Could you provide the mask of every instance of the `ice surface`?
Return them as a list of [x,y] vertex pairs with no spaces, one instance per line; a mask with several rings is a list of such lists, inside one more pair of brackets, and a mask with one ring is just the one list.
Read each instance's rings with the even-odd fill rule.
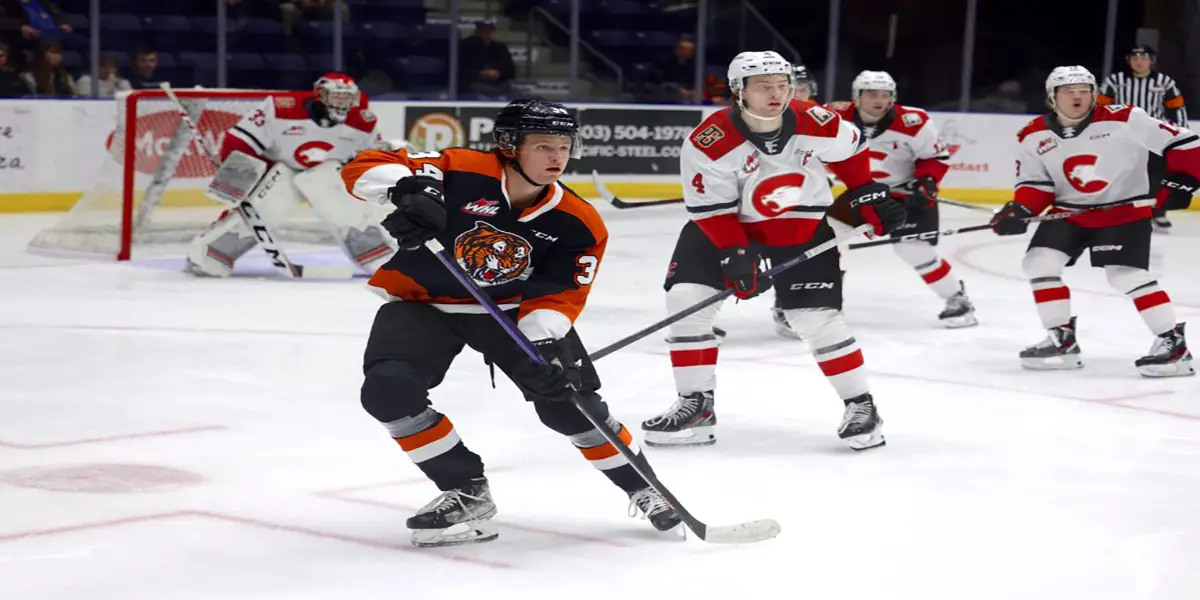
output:
[[[1068,271],[1086,369],[1065,374],[1021,371],[1015,353],[1044,336],[1018,265],[1026,237],[1001,239],[984,232],[947,238],[940,245],[978,306],[979,328],[946,331],[935,321],[942,304],[887,247],[849,253],[846,310],[864,351],[888,437],[886,448],[853,454],[834,436],[842,408],[803,344],[774,337],[766,297],[725,307],[719,323],[730,332],[721,350],[718,444],[704,449],[648,449],[660,476],[700,519],[719,525],[771,516],[784,526],[777,539],[752,546],[718,547],[659,533],[625,514],[627,500],[559,436],[543,427],[509,381],[492,390],[481,358],[465,352],[432,397],[472,449],[484,456],[500,512],[501,537],[493,543],[430,551],[410,548],[403,520],[437,492],[359,405],[360,359],[378,299],[355,282],[297,283],[279,279],[255,252],[230,280],[198,280],[178,272],[180,259],[117,264],[29,256],[23,244],[53,216],[0,217],[0,598],[7,600],[86,598],[91,600],[501,598],[783,598],[1188,600],[1200,597],[1200,379],[1140,379],[1132,365],[1152,341],[1129,301],[1108,287],[1101,270],[1080,266]],[[661,282],[683,212],[677,207],[604,210],[613,238],[579,331],[594,350],[664,316]],[[662,334],[598,362],[611,408],[630,428],[670,404],[674,390]],[[1156,259],[1181,321],[1200,321],[1200,219],[1187,214],[1169,236],[1155,236]],[[945,228],[980,222],[979,213],[951,211]],[[297,261],[340,262],[338,255],[297,253]]]

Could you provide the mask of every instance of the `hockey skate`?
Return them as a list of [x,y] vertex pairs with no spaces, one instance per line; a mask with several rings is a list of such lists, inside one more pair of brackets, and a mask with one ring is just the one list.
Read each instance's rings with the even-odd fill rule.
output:
[[965,293],[965,285],[960,281],[960,291],[947,299],[945,307],[938,317],[946,328],[964,328],[978,325],[973,305]]
[[1152,219],[1153,231],[1157,233],[1169,233],[1174,226],[1165,213],[1160,215],[1155,215]]
[[637,517],[640,511],[641,517],[647,519],[659,531],[668,531],[679,525],[682,519],[671,505],[656,490],[648,486],[630,494],[629,517]]
[[1145,377],[1166,377],[1195,375],[1195,370],[1192,364],[1192,356],[1187,347],[1184,335],[1185,323],[1179,323],[1171,330],[1157,337],[1154,342],[1149,354],[1135,361],[1135,365],[1139,373]]
[[787,339],[802,340],[801,336],[793,330],[790,324],[787,320],[783,309],[776,307],[771,307],[772,314],[775,327],[775,331],[779,336]]
[[1045,340],[1020,352],[1020,356],[1022,367],[1033,370],[1055,370],[1076,369],[1084,367],[1080,357],[1081,350],[1076,340],[1076,318],[1072,317],[1067,325],[1051,328]]
[[653,447],[705,445],[714,444],[716,418],[714,410],[714,397],[712,391],[702,391],[685,395],[681,394],[673,405],[665,412],[642,423],[645,445]]
[[845,439],[852,450],[860,451],[884,445],[886,442],[882,433],[883,419],[879,416],[870,394],[863,394],[847,401],[843,419],[838,431],[839,438]]
[[411,543],[419,547],[437,547],[490,541],[498,538],[498,532],[490,519],[497,513],[486,478],[479,478],[472,481],[464,487],[444,492],[407,520],[406,525],[412,530]]

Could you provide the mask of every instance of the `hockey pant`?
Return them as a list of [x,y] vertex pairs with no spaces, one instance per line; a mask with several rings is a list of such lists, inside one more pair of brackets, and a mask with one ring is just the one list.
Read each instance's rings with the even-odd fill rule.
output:
[[[413,462],[443,491],[463,487],[469,480],[485,475],[482,459],[465,445],[448,416],[433,408],[428,392],[440,385],[456,356],[468,345],[515,382],[538,375],[531,361],[500,326],[487,314],[446,313],[426,304],[393,301],[382,306],[376,315],[365,353],[361,401],[365,410],[381,423]],[[633,492],[647,485],[637,472],[572,403],[527,397],[544,426],[566,436],[588,461],[624,491]],[[600,381],[574,329],[567,336],[582,358],[583,384],[580,393],[613,432],[636,452],[641,454],[627,428],[610,415],[608,408],[597,392]],[[492,423],[493,428],[500,436],[510,436],[507,423]],[[488,368],[480,363],[478,377],[488,377]],[[481,403],[494,403],[492,398],[468,398]]]
[[[300,206],[302,199],[307,199],[313,211],[350,260],[368,273],[372,273],[389,260],[396,250],[396,243],[378,223],[382,217],[381,209],[351,197],[342,186],[338,163],[330,160],[298,174],[283,164],[274,164],[261,180],[277,179],[266,195],[256,201],[255,206],[266,223],[277,236],[287,220]],[[203,233],[194,239],[188,253],[190,268],[199,274],[221,277],[229,276],[237,260],[259,243],[236,211],[227,210]]]

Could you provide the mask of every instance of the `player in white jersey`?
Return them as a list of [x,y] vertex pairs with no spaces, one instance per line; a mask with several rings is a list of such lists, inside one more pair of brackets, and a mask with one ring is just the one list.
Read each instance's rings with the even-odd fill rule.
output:
[[836,102],[828,105],[844,119],[856,123],[868,141],[872,178],[892,187],[892,194],[904,202],[909,213],[905,225],[897,231],[897,235],[932,234],[932,239],[892,244],[895,254],[912,267],[924,281],[946,304],[938,317],[942,324],[951,328],[977,326],[973,305],[965,294],[965,287],[936,249],[940,224],[937,197],[941,181],[948,170],[949,154],[941,141],[935,124],[925,110],[896,103],[896,82],[886,71],[862,71],[852,82],[852,102]]
[[[1045,83],[1050,112],[1031,121],[1018,133],[1015,197],[993,218],[992,227],[1000,235],[1020,235],[1029,228],[1025,220],[1050,208],[1051,212],[1086,211],[1074,217],[1040,223],[1029,245],[1021,267],[1031,283],[1039,316],[1049,334],[1046,340],[1019,353],[1023,366],[1032,369],[1066,369],[1082,367],[1069,291],[1061,277],[1064,267],[1072,264],[1088,249],[1092,266],[1104,268],[1110,285],[1129,297],[1156,338],[1148,355],[1134,361],[1138,372],[1147,378],[1195,374],[1182,323],[1177,323],[1169,297],[1148,270],[1152,229],[1150,221],[1153,207],[1186,208],[1200,185],[1200,136],[1152,118],[1140,108],[1122,105],[1096,106],[1096,82],[1093,75],[1080,65],[1055,68]],[[1147,170],[1150,152],[1164,156],[1167,174],[1160,182],[1151,180]]]
[[[326,224],[349,259],[367,272],[373,272],[396,252],[396,242],[378,225],[380,214],[346,193],[338,170],[361,150],[381,146],[378,123],[353,79],[340,73],[328,73],[316,81],[313,92],[288,92],[272,95],[250,111],[224,136],[219,158],[225,164],[232,159],[250,165],[266,163],[267,169],[260,182],[274,182],[268,191],[261,193],[256,208],[268,225],[280,226],[298,207],[302,198],[307,200],[317,217]],[[229,209],[191,243],[186,271],[201,276],[229,277],[237,259],[257,245],[257,239],[235,212]],[[215,180],[211,190],[220,189],[222,182]]]
[[[846,406],[838,434],[857,450],[884,444],[881,424],[862,367],[864,358],[841,312],[841,275],[837,252],[825,252],[775,277],[773,282],[759,280],[759,258],[781,263],[834,236],[825,216],[834,204],[825,171],[827,163],[850,188],[839,200],[834,215],[847,224],[871,223],[880,235],[903,225],[904,207],[890,196],[886,185],[872,182],[859,131],[832,112],[813,103],[793,100],[793,67],[775,52],[742,52],[729,64],[728,81],[735,105],[708,116],[683,143],[680,162],[685,202],[691,218],[681,231],[666,277],[667,310],[674,313],[730,287],[740,299],[753,297],[773,285],[789,322],[808,342],[818,364]],[[647,445],[698,445],[715,443],[714,395],[718,342],[711,327],[721,305],[715,304],[670,326],[668,343],[679,400],[666,412],[642,423]]]

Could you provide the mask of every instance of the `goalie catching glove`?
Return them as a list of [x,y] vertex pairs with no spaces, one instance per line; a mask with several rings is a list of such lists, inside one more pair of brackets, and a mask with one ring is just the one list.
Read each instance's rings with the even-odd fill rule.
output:
[[444,189],[441,181],[428,176],[410,176],[399,180],[396,185],[388,189],[388,199],[396,206],[395,210],[382,220],[381,224],[397,241],[401,250],[417,250],[426,242],[433,239],[446,228],[447,213],[444,203]]

